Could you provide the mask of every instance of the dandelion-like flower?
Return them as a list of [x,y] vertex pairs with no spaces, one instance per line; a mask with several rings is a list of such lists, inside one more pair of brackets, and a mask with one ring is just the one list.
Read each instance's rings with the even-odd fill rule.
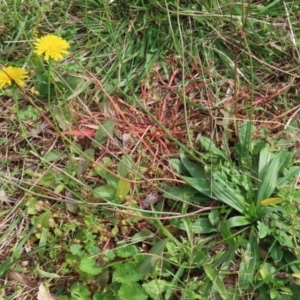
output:
[[22,68],[9,66],[10,67],[5,67],[1,70],[0,71],[0,88],[2,89],[6,84],[11,85],[13,82],[20,86],[24,86],[25,84],[24,79],[28,78],[28,72]]
[[35,49],[34,53],[41,55],[45,53],[45,60],[49,60],[49,58],[53,58],[55,60],[59,60],[63,58],[63,54],[67,54],[70,52],[66,50],[70,47],[70,46],[68,42],[60,37],[55,35],[50,34],[40,38],[38,38],[35,43],[34,41]]

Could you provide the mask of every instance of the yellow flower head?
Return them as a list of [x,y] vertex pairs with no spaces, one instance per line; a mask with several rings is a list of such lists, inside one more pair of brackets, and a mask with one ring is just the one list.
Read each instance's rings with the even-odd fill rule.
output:
[[41,56],[44,52],[45,54],[45,60],[49,60],[49,58],[53,58],[55,60],[59,60],[63,58],[63,54],[67,54],[69,53],[67,50],[70,46],[68,42],[60,37],[59,36],[51,35],[52,34],[39,38],[34,42],[35,48],[34,54],[35,53]]
[[28,78],[28,72],[22,68],[9,66],[10,67],[5,67],[1,70],[0,71],[0,88],[2,89],[6,84],[11,85],[12,83],[13,82],[20,86],[24,86],[25,84],[24,79]]

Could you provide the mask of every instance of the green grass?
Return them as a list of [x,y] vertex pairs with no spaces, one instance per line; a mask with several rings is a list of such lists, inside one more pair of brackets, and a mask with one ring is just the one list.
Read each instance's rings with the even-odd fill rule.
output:
[[[299,100],[297,84],[299,80],[300,38],[297,3],[279,1],[249,2],[207,1],[98,1],[48,2],[8,0],[0,8],[3,18],[0,28],[0,66],[22,67],[30,72],[25,87],[7,86],[0,91],[1,110],[0,165],[0,299],[46,299],[41,290],[44,286],[59,299],[252,299],[296,299],[299,292],[299,166]],[[71,52],[61,61],[48,63],[34,53],[34,39],[50,33],[60,36],[71,43]]]

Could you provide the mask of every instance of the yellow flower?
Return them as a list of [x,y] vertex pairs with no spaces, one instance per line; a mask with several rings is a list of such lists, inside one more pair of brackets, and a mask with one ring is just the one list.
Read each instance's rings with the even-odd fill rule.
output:
[[35,48],[34,54],[35,53],[41,56],[44,52],[45,54],[45,60],[49,60],[49,58],[53,58],[55,60],[59,60],[63,58],[63,54],[67,54],[69,53],[67,50],[70,46],[68,42],[60,37],[59,36],[51,35],[52,34],[39,38],[34,42]]
[[6,84],[11,85],[12,83],[13,82],[20,86],[24,86],[25,84],[24,79],[28,78],[28,72],[22,68],[9,66],[10,67],[5,67],[1,70],[0,71],[0,88],[3,88]]

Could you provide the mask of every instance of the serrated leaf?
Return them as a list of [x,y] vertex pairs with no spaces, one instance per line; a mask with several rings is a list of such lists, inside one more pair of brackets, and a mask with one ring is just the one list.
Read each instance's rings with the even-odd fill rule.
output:
[[98,264],[96,260],[97,259],[91,258],[84,258],[80,261],[79,268],[82,272],[84,272],[93,275],[97,275],[101,273],[102,271],[102,269]]
[[115,122],[111,120],[107,120],[102,124],[96,132],[95,135],[95,141],[92,142],[92,146],[95,147],[96,147],[100,144],[101,145],[105,144],[108,138],[113,136]]
[[116,251],[117,256],[121,257],[122,258],[126,258],[135,256],[138,252],[138,250],[136,246],[132,245],[127,245],[125,246],[126,247],[122,246],[118,248],[117,249],[117,253]]
[[144,275],[134,263],[122,263],[115,268],[113,275],[113,281],[117,281],[117,282],[129,284],[141,280],[144,276]]
[[161,296],[161,294],[167,290],[169,286],[169,284],[166,280],[154,279],[156,280],[152,280],[143,284],[142,285],[147,294],[148,293],[152,299],[157,299],[157,297]]
[[122,284],[121,288],[119,289],[118,294],[120,300],[128,300],[126,299],[135,300],[147,300],[148,298],[148,296],[144,290],[138,283],[135,282],[129,285],[127,284]]

